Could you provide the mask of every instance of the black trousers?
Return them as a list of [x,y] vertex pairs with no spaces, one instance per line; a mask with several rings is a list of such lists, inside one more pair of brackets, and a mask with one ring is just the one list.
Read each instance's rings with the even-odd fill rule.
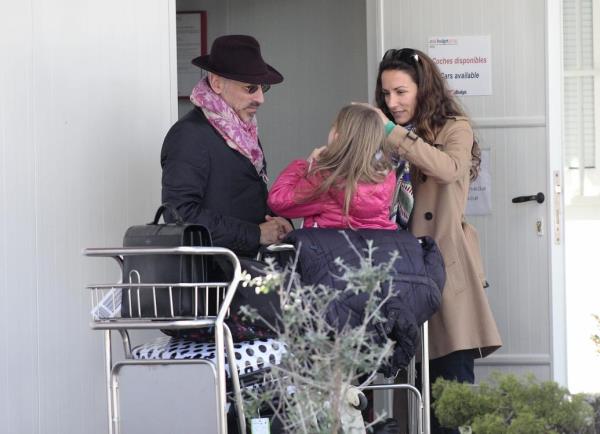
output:
[[[441,378],[472,384],[474,383],[474,354],[472,350],[457,351],[436,359],[430,360],[429,366],[430,370],[430,386],[434,383],[436,379]],[[453,429],[441,427],[432,410],[431,413],[431,434],[459,434],[458,429]],[[417,378],[417,384],[420,384],[420,378]],[[421,373],[419,368],[418,373]]]

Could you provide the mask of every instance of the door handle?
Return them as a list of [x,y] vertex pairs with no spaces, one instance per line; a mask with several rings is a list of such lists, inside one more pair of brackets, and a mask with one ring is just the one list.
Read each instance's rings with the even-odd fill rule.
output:
[[545,198],[544,194],[542,192],[538,192],[536,195],[524,196],[519,196],[515,197],[512,199],[512,203],[520,203],[530,201],[536,201],[540,204],[544,202]]

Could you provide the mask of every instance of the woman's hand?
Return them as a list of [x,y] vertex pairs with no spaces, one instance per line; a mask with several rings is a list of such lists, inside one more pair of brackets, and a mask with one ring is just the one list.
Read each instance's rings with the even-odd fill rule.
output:
[[371,109],[375,111],[380,117],[384,125],[389,121],[388,117],[384,114],[382,110],[372,105],[367,103],[357,102],[352,102],[351,104],[355,105],[359,105],[370,108]]

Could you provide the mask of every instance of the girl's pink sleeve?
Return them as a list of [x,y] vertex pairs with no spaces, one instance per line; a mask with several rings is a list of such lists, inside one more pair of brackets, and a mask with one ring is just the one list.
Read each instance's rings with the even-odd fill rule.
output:
[[268,197],[268,205],[275,214],[288,218],[297,218],[313,216],[321,213],[322,205],[318,198],[307,202],[298,203],[298,198],[315,190],[318,186],[306,177],[308,169],[308,162],[304,160],[294,160],[281,172],[270,189]]

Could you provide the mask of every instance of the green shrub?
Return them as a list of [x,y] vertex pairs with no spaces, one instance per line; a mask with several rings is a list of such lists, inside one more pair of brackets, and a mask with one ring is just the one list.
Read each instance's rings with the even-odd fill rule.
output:
[[592,406],[594,413],[594,429],[590,432],[600,433],[600,394],[591,394],[584,397],[584,398],[588,404]]
[[494,434],[498,433],[521,434],[542,434],[593,433],[594,410],[583,395],[570,395],[566,389],[551,381],[539,382],[532,375],[522,378],[509,374],[492,373],[489,382],[484,382],[478,387],[440,379],[433,385],[432,394],[435,400],[433,406],[436,416],[442,425],[448,427],[471,426],[474,434]]

